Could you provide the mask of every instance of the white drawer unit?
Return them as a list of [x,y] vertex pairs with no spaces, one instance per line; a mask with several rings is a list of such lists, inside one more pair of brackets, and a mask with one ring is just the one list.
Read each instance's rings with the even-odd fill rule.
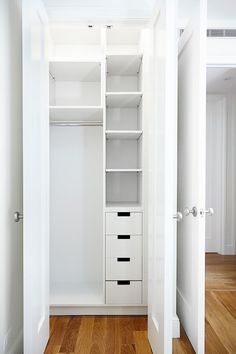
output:
[[106,213],[106,234],[109,235],[142,235],[142,213],[140,212],[113,212],[109,213],[110,212]]
[[107,236],[106,239],[106,257],[108,258],[123,257],[127,257],[138,258],[142,259],[142,236],[122,235],[117,235],[115,236]]
[[106,258],[106,280],[142,280],[142,264],[141,257],[133,258],[135,257],[118,257],[114,258]]
[[142,282],[140,281],[107,281],[106,284],[106,304],[127,305],[138,305],[142,304]]

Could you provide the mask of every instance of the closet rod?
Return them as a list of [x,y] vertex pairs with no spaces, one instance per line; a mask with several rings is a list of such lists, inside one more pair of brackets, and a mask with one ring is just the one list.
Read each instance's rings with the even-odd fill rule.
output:
[[57,126],[103,126],[103,122],[101,121],[89,121],[91,122],[85,121],[78,121],[70,122],[56,121],[52,121],[51,120],[50,125]]

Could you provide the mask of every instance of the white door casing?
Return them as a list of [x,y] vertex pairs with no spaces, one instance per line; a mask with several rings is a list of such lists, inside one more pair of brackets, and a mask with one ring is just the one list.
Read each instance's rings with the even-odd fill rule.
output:
[[178,210],[183,212],[185,208],[191,209],[195,206],[198,211],[197,218],[192,215],[184,216],[183,221],[178,224],[178,232],[177,236],[178,246],[177,301],[179,318],[197,354],[204,354],[204,324],[205,308],[204,304],[205,276],[205,216],[200,216],[200,208],[205,209],[205,189],[206,153],[205,149],[206,141],[206,22],[206,0],[201,0],[196,3],[195,15],[183,33],[179,41],[178,98]]
[[176,5],[174,1],[159,1],[159,11],[153,22],[153,89],[152,102],[154,110],[150,120],[148,129],[149,153],[149,169],[148,183],[149,187],[148,212],[149,258],[148,314],[148,337],[154,354],[172,354],[173,282],[173,251],[174,241],[173,214],[177,211],[173,209],[175,199],[174,192],[174,165],[176,143],[175,131],[177,112],[177,57],[176,34]]
[[23,73],[23,205],[24,218],[23,222],[24,234],[23,256],[24,264],[24,354],[42,354],[47,343],[49,332],[49,229],[49,125],[48,102],[48,82],[47,37],[47,16],[40,1],[22,0],[22,7]]

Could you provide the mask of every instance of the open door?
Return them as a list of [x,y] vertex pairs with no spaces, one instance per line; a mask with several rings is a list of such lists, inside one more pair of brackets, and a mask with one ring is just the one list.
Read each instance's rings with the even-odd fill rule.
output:
[[152,90],[152,103],[155,109],[150,116],[148,140],[149,144],[149,172],[148,183],[149,187],[148,206],[149,253],[148,320],[148,337],[154,354],[172,354],[172,340],[173,266],[174,224],[173,216],[176,212],[174,203],[176,199],[175,181],[176,133],[177,109],[177,62],[176,17],[176,1],[168,0],[159,1],[159,9],[157,15],[153,21],[153,65],[152,80],[154,84]]
[[195,15],[181,36],[179,43],[178,88],[178,210],[185,211],[183,221],[179,224],[177,237],[178,245],[177,303],[178,313],[181,323],[196,352],[200,354],[204,354],[204,319],[205,311],[204,307],[205,273],[205,220],[204,216],[205,210],[201,210],[205,205],[205,165],[206,157],[205,144],[206,120],[206,0],[200,0],[196,2]]
[[48,63],[46,51],[47,17],[41,2],[37,0],[22,0],[22,7],[23,73],[23,212],[24,218],[23,222],[24,242],[23,250],[24,270],[24,354],[43,354],[49,335],[49,125],[48,102]]

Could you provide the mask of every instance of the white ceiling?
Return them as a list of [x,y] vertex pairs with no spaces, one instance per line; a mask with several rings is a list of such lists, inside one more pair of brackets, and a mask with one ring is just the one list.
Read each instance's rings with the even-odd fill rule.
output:
[[43,0],[47,9],[49,17],[52,21],[74,21],[83,20],[87,22],[94,21],[105,20],[110,21],[114,20],[119,19],[147,18],[151,17],[156,0]]
[[207,91],[208,93],[221,94],[236,94],[236,68],[226,68],[222,67],[224,68],[208,68],[207,71]]
[[[212,28],[217,27],[221,28],[232,27],[236,27],[236,0],[207,0],[208,12],[208,28]],[[200,0],[178,0],[179,4],[179,21],[180,27],[185,27],[186,23],[187,23],[189,18],[193,15],[195,4]]]
[[[147,19],[151,17],[156,4],[159,0],[43,0],[47,9],[49,17],[52,21],[84,21],[88,23],[95,21],[103,21],[112,22],[118,19],[124,19],[124,20],[137,18],[140,19]],[[236,0],[206,0],[208,3],[208,27],[236,27]],[[193,13],[195,5],[199,0],[177,0],[179,9],[178,16],[178,23],[179,27],[184,27]]]

